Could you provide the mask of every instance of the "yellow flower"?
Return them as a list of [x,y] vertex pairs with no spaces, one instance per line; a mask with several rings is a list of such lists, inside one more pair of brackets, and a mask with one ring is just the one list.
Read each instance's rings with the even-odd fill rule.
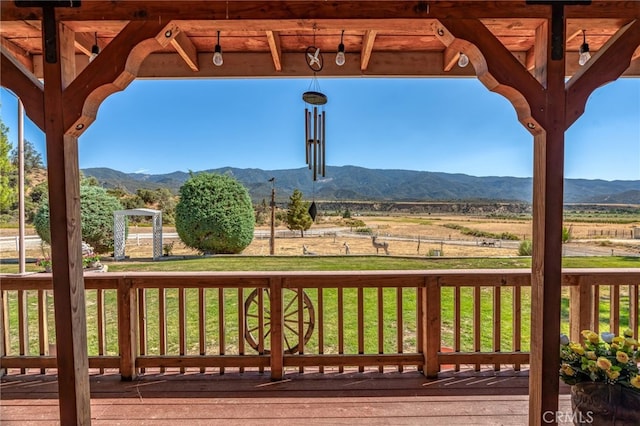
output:
[[636,346],[638,345],[638,341],[636,339],[630,338],[626,338],[625,341],[625,345],[630,346]]
[[581,333],[584,337],[592,343],[596,344],[599,343],[599,336],[595,333],[593,331],[587,330],[583,330]]
[[629,338],[633,336],[633,331],[630,329],[626,329],[623,334],[624,334],[624,336]]
[[597,358],[596,353],[593,351],[587,351],[586,354],[586,358],[590,360],[596,360]]
[[576,373],[575,372],[570,365],[566,364],[562,364],[561,371],[563,373],[568,376],[572,376]]
[[616,380],[620,375],[620,372],[618,371],[613,371],[609,370],[607,371],[606,372],[607,376],[612,380]]
[[623,337],[619,336],[615,337],[612,339],[613,343],[619,345],[624,344],[625,340]]
[[629,358],[628,354],[622,351],[618,351],[616,354],[616,358],[618,362],[625,364],[629,362]]
[[573,352],[578,354],[580,355],[584,355],[584,349],[580,344],[576,343],[570,343],[570,348]]
[[612,350],[616,350],[616,351],[620,349],[620,346],[618,344],[614,343],[612,343],[610,347]]
[[610,361],[607,358],[603,357],[599,357],[597,360],[596,364],[600,369],[604,370],[608,370],[610,369],[612,365]]
[[640,375],[636,375],[635,377],[631,378],[630,382],[632,386],[640,389]]

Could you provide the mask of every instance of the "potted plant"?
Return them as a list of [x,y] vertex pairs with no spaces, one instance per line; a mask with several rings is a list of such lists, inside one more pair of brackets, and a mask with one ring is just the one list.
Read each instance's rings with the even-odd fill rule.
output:
[[602,333],[602,338],[592,331],[586,329],[581,333],[584,338],[584,344],[570,342],[567,336],[561,335],[560,362],[560,378],[566,383],[572,386],[571,390],[574,424],[591,423],[601,425],[640,425],[640,378],[638,364],[640,357],[637,340],[633,338],[633,332],[627,329],[622,336],[616,336],[612,333]]
[[91,255],[85,255],[83,258],[83,266],[86,268],[96,268],[101,266],[99,256],[94,254],[89,254]]
[[37,259],[36,264],[36,266],[40,266],[44,268],[46,273],[47,272],[52,272],[52,260],[48,257],[44,257],[46,258],[41,258]]

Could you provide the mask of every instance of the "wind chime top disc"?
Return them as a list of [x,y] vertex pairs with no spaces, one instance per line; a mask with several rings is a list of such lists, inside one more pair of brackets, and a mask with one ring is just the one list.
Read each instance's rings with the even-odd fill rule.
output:
[[327,96],[320,92],[312,91],[308,91],[303,93],[302,98],[306,103],[314,105],[323,105],[327,103]]

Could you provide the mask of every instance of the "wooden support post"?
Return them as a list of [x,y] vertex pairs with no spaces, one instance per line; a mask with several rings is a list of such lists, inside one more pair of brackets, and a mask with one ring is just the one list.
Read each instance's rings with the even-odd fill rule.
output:
[[591,312],[593,300],[592,295],[592,287],[590,281],[584,277],[577,276],[575,285],[570,286],[570,341],[582,341],[581,331],[587,329],[591,330]]
[[426,330],[426,348],[425,353],[426,361],[426,376],[430,378],[436,378],[440,369],[439,365],[438,354],[441,348],[441,288],[436,277],[431,277],[426,278],[425,307],[425,321],[424,326]]
[[117,292],[118,298],[118,334],[120,358],[120,372],[122,381],[129,381],[134,379],[137,374],[135,364],[138,353],[137,336],[137,294],[136,290],[133,286],[130,279],[120,279],[118,283],[118,288]]
[[[282,284],[282,277],[275,276],[270,279],[270,321],[271,332],[270,335],[270,365],[271,381],[283,380],[283,327]],[[302,334],[299,338],[302,343],[304,337]],[[302,294],[303,289],[300,289],[300,293],[299,297],[302,298]]]
[[[74,33],[61,25],[55,33],[56,58],[54,62],[45,61],[43,65],[44,78],[47,83],[44,92],[44,106],[49,195],[51,240],[52,244],[53,282],[57,352],[58,386],[61,424],[91,424],[86,330],[85,299],[82,265],[78,152],[77,137],[65,134],[63,91],[75,75],[73,48],[74,44]],[[46,50],[48,44],[43,40]]]

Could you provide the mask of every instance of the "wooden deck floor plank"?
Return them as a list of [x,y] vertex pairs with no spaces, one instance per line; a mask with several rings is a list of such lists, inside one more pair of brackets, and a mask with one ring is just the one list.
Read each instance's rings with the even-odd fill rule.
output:
[[[291,375],[283,382],[270,382],[265,374],[225,374],[145,375],[132,382],[121,382],[118,375],[91,376],[91,410],[94,425],[221,425],[287,425],[296,424],[319,425],[365,424],[422,425],[495,425],[499,424],[516,425],[526,424],[528,403],[526,374],[471,375],[442,375],[438,380],[427,380],[418,372],[403,373],[322,375],[314,374]],[[0,388],[0,420],[3,425],[41,425],[58,424],[57,382],[54,375],[34,376],[3,376]],[[570,410],[565,388],[560,407]]]

